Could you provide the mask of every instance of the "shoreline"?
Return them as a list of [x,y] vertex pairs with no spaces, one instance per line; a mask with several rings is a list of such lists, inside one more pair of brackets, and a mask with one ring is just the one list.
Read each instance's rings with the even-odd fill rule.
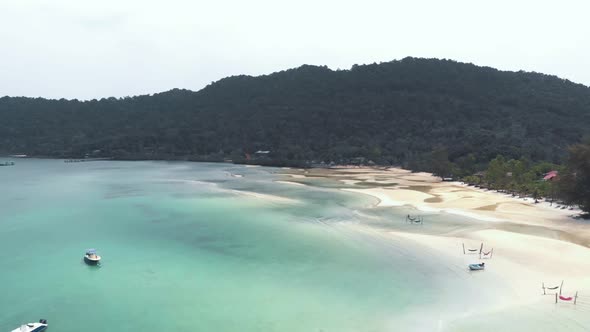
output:
[[[444,182],[427,173],[413,173],[403,169],[342,168],[338,169],[313,169],[288,175],[290,181],[321,178],[333,180],[348,187],[336,190],[371,196],[378,202],[368,208],[394,212],[409,209],[426,215],[425,224],[417,227],[403,223],[403,214],[397,222],[386,224],[373,224],[365,218],[361,222],[350,226],[359,232],[375,232],[392,240],[399,239],[409,240],[431,252],[435,252],[453,263],[448,268],[456,273],[468,273],[466,265],[483,261],[487,262],[486,269],[480,274],[473,274],[473,282],[485,277],[486,283],[495,279],[507,284],[510,294],[503,294],[496,286],[488,285],[491,290],[481,289],[489,298],[489,311],[500,317],[507,315],[514,311],[532,311],[560,316],[562,320],[571,319],[561,312],[552,313],[556,305],[550,296],[541,296],[543,281],[548,287],[564,279],[564,295],[578,291],[580,299],[579,310],[590,306],[590,224],[572,217],[579,211],[557,209],[542,203],[536,205],[532,201],[497,192],[487,191],[456,182]],[[462,242],[475,247],[480,243],[484,243],[484,251],[494,247],[493,259],[480,259],[478,255],[464,255],[461,251]],[[471,312],[463,317],[456,317],[453,326],[467,322],[483,320],[486,324],[488,309]],[[428,214],[443,215],[429,221]],[[582,312],[587,318],[590,325],[590,313]],[[466,220],[453,220],[453,214]]]
[[[225,164],[249,167],[268,167],[283,171],[302,171],[305,173],[316,171],[342,171],[363,172],[367,173],[376,172],[391,172],[408,174],[407,178],[413,177],[429,183],[446,183],[471,189],[483,193],[489,193],[501,195],[510,195],[503,193],[497,192],[487,189],[483,189],[472,186],[456,181],[442,181],[430,173],[424,172],[418,172],[393,166],[381,166],[377,165],[373,166],[337,165],[326,167],[311,167],[307,168],[295,167],[287,167],[279,165],[275,166],[251,163],[236,163],[232,161],[223,161],[219,160],[215,161],[182,159],[183,158],[171,159],[161,158],[155,159],[151,158],[131,158],[127,159],[123,158],[106,157],[90,158],[60,158],[49,156],[37,156],[27,155],[23,156],[7,155],[0,155],[0,158],[9,159],[29,159],[52,160],[61,160],[65,162],[73,160],[76,162],[105,161],[142,161],[165,162],[179,162],[202,163]],[[553,209],[553,207],[547,205],[547,200],[541,200],[536,206],[544,206],[548,209]],[[521,200],[527,201],[534,199],[531,197],[522,197],[510,197],[516,201]],[[579,208],[574,209],[563,209],[572,213],[583,214]],[[287,173],[293,177],[298,177],[305,178],[305,175],[297,175],[297,173]],[[347,184],[354,184],[361,181],[348,181],[342,181]],[[378,198],[376,194],[371,194],[373,197]],[[300,183],[292,182],[292,184],[302,184]],[[424,178],[430,178],[428,182]],[[291,181],[281,181],[287,183]],[[363,188],[367,190],[372,188]],[[235,176],[240,178],[240,175]]]
[[575,238],[574,243],[585,245],[590,248],[590,222],[586,222],[579,217],[582,211],[578,209],[574,210],[562,209],[549,206],[547,202],[533,203],[532,199],[512,197],[511,195],[477,188],[460,183],[443,181],[429,173],[412,173],[411,171],[398,168],[379,169],[371,168],[343,168],[331,171],[321,170],[310,170],[304,175],[295,175],[299,177],[309,175],[335,180],[357,188],[343,188],[339,190],[371,196],[378,201],[374,208],[384,208],[407,207],[415,209],[419,213],[445,213],[492,223],[509,223],[516,226],[525,226],[542,227],[569,235],[569,238]]

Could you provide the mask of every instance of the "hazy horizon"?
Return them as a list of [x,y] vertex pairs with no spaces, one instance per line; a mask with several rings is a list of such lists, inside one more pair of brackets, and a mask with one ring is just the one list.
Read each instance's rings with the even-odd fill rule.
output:
[[16,96],[76,99],[83,100],[151,94],[177,88],[197,91],[214,81],[233,75],[263,75],[308,64],[348,70],[352,65],[386,62],[407,57],[447,59],[510,71],[524,71],[548,74],[589,86],[590,80],[589,60],[590,40],[584,19],[590,4],[583,1],[574,0],[558,3],[527,0],[516,3],[503,0],[490,4],[460,0],[444,3],[426,0],[409,3],[396,1],[369,1],[360,5],[350,1],[338,1],[283,3],[261,0],[245,3],[234,1],[211,3],[201,1],[173,0],[166,3],[133,0],[123,1],[106,0],[99,5],[83,4],[73,0],[42,1],[34,0],[25,2],[0,2],[0,31],[3,60],[0,64],[0,96]]

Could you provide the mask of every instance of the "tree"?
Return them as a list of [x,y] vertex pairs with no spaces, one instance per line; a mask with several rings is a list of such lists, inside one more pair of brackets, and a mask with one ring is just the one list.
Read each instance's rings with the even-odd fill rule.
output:
[[444,178],[450,176],[452,169],[452,165],[448,157],[448,152],[446,148],[440,147],[431,152],[431,168],[434,175]]
[[467,154],[469,155],[463,156],[461,157],[456,160],[456,164],[461,173],[462,176],[466,176],[474,174],[476,171],[476,158],[474,154],[472,153]]
[[566,164],[566,168],[560,178],[560,191],[562,196],[567,202],[579,205],[582,210],[588,213],[590,212],[590,141],[589,143],[573,145],[569,150],[569,157]]
[[485,181],[493,188],[497,189],[505,187],[507,183],[507,175],[508,169],[507,164],[505,159],[502,155],[498,155],[497,157],[490,161],[485,177]]

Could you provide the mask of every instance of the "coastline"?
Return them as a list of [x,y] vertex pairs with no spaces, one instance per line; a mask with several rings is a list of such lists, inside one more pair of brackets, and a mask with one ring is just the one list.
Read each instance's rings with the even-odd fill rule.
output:
[[[504,294],[489,284],[490,290],[481,290],[494,297],[489,309],[498,320],[512,312],[533,311],[543,315],[548,313],[561,318],[562,312],[551,312],[556,305],[552,296],[541,296],[543,282],[550,286],[564,281],[564,295],[578,291],[581,301],[577,307],[586,318],[575,317],[590,325],[590,230],[590,224],[572,217],[580,211],[566,210],[550,207],[548,203],[535,204],[531,199],[516,198],[509,195],[471,187],[457,182],[444,182],[428,173],[417,173],[395,168],[382,169],[368,168],[336,168],[332,169],[312,169],[301,172],[287,172],[288,182],[295,182],[305,179],[329,179],[347,186],[338,190],[374,197],[378,202],[368,209],[380,211],[414,211],[411,215],[425,215],[425,225],[420,227],[404,226],[403,220],[386,226],[362,222],[349,226],[360,232],[379,232],[380,236],[411,241],[424,248],[438,253],[454,263],[448,267],[458,273],[465,273],[468,264],[485,261],[487,268],[483,273],[492,280],[496,279],[508,284],[511,294]],[[481,242],[486,250],[494,249],[494,257],[489,260],[482,260],[476,255],[462,254],[462,243],[477,248]],[[448,329],[455,330],[465,322],[487,320],[485,312],[476,311],[456,320]],[[430,219],[428,215],[442,215],[449,220],[456,218],[472,220],[457,225]]]
[[[170,258],[182,258],[184,253],[191,264],[204,264],[187,274],[186,265],[173,261],[171,277],[196,276],[215,268],[207,257],[223,258],[232,272],[231,284],[244,284],[244,271],[251,271],[254,282],[266,287],[270,280],[278,292],[275,300],[287,302],[283,291],[293,291],[289,313],[321,313],[310,321],[342,323],[341,328],[323,330],[345,331],[353,322],[355,331],[423,331],[561,331],[564,325],[572,332],[590,324],[590,282],[588,238],[584,221],[568,218],[570,212],[529,203],[502,194],[481,190],[450,182],[441,182],[428,174],[395,169],[274,169],[234,166],[205,167],[199,176],[198,167],[179,167],[173,164],[150,162],[122,167],[68,167],[39,166],[41,172],[52,171],[70,176],[90,171],[119,176],[98,176],[104,183],[89,189],[102,188],[113,196],[95,194],[91,197],[105,197],[104,204],[129,207],[139,213],[129,228],[130,234],[147,236],[145,244],[158,255],[160,250],[175,247],[165,243],[174,243],[182,251],[170,251]],[[542,296],[541,283],[551,286],[559,285],[563,279],[566,297],[579,290],[579,304],[563,303],[555,304],[552,295]],[[12,196],[33,199],[35,195],[21,195],[29,186],[15,185],[6,200],[16,213],[30,213],[19,207],[20,201],[8,201]],[[235,289],[236,298],[220,298],[214,287],[210,297],[216,304],[240,300],[248,307],[253,300],[266,301],[261,297],[248,298]],[[461,247],[478,248],[483,242],[485,251],[494,249],[493,259],[480,260],[477,254],[464,254]],[[420,225],[403,222],[407,214],[424,216],[425,223]],[[54,179],[68,179],[53,176],[40,178],[49,192],[54,193]],[[137,183],[147,186],[138,192],[151,193],[140,197],[126,188]],[[486,271],[469,271],[466,265],[486,261]],[[110,232],[105,232],[106,239],[101,248],[117,248]],[[202,284],[208,288],[220,279],[215,270],[208,275],[216,277]],[[45,215],[32,216],[48,229],[53,224],[43,222]],[[222,214],[234,204],[238,210],[228,217]],[[170,289],[186,291],[187,285],[170,284]],[[130,177],[129,172],[143,171],[146,176],[141,178]],[[53,193],[54,202],[71,202]],[[64,185],[86,180],[75,176]],[[151,272],[140,275],[150,282],[154,276]],[[111,257],[124,256],[128,246],[118,255],[111,249]],[[69,232],[55,232],[68,240]],[[162,234],[162,245],[152,245]],[[154,231],[137,233],[143,226]],[[59,258],[56,264],[73,265]],[[10,224],[16,225],[20,218],[11,218]],[[116,271],[114,263],[105,272]],[[22,292],[13,292],[14,298],[20,298]],[[269,247],[258,247],[266,239]],[[17,269],[11,272],[15,277],[22,272]],[[24,263],[19,269],[34,268]],[[543,326],[530,327],[536,320]],[[333,313],[334,317],[321,317],[325,313]],[[228,283],[219,283],[218,288],[227,287]],[[72,197],[86,197],[65,192]],[[265,261],[255,261],[259,254]],[[273,301],[272,308],[282,307]],[[244,311],[237,308],[231,315]],[[69,220],[77,222],[75,214]],[[191,297],[186,304],[195,303]]]
[[535,204],[531,198],[517,198],[510,195],[473,187],[457,182],[449,182],[443,181],[429,173],[412,173],[411,171],[398,168],[379,169],[375,168],[343,168],[313,169],[284,173],[288,177],[284,182],[294,182],[300,184],[301,179],[329,179],[347,185],[339,190],[373,197],[378,202],[372,207],[381,209],[400,207],[412,209],[417,214],[440,213],[465,217],[488,223],[492,227],[500,227],[508,225],[525,229],[530,226],[562,233],[578,239],[575,243],[590,247],[590,223],[576,217],[582,212],[578,209],[572,210],[551,207],[546,201]]
[[411,171],[398,168],[342,168],[310,169],[303,172],[291,172],[287,174],[293,180],[304,178],[323,178],[335,180],[351,187],[343,190],[372,196],[380,202],[375,207],[410,206],[424,212],[444,212],[461,214],[468,213],[470,217],[488,219],[498,221],[511,221],[522,223],[539,224],[538,218],[544,221],[573,221],[572,216],[582,213],[579,209],[570,210],[550,207],[548,203],[543,201],[536,204],[529,198],[518,198],[511,195],[473,187],[457,182],[449,182],[443,181],[429,173],[412,173]]

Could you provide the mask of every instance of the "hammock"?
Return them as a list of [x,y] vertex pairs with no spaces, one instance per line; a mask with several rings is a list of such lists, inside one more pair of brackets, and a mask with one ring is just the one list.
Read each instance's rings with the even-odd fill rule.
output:
[[463,251],[464,255],[466,253],[465,249],[471,253],[474,253],[479,251],[481,255],[481,253],[483,248],[483,244],[482,242],[479,249],[475,248],[473,249],[469,248],[465,248],[465,244],[463,243],[462,242]]
[[559,296],[556,292],[555,298],[556,296],[555,303],[558,303],[558,299],[562,301],[571,302],[573,301],[573,304],[576,304],[578,295],[578,292],[576,292],[574,296],[568,296],[570,297],[562,296],[560,293]]
[[[542,285],[543,293],[545,296],[546,294],[546,290],[550,290],[551,291],[561,289],[563,286],[563,282],[562,280],[561,285],[550,287],[546,287],[543,281]],[[557,295],[557,292],[556,293]]]
[[483,245],[480,250],[480,259],[485,258],[487,259],[491,259],[493,257],[493,253],[494,249],[492,248],[487,252],[483,251]]

